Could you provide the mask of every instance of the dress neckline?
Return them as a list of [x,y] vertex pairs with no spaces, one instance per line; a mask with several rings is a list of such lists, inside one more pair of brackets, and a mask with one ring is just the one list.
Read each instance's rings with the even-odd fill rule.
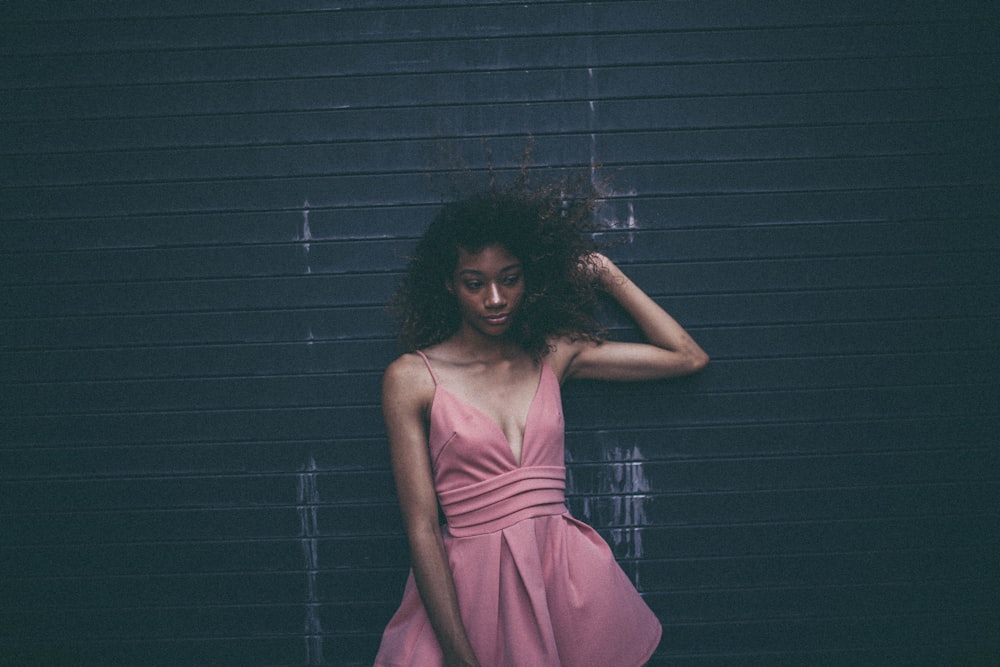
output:
[[[500,424],[489,414],[479,407],[448,389],[438,378],[429,360],[422,350],[416,352],[422,357],[435,384],[435,399],[438,390],[442,391],[454,400],[475,412],[485,419],[500,437],[511,457],[516,467],[521,468],[524,460],[524,451],[534,407],[541,392],[541,388],[545,371],[548,367],[544,359],[540,360],[540,368],[533,395],[524,413],[524,428],[521,434],[521,441],[520,456],[516,455],[509,439]],[[433,411],[433,401],[431,407]]]

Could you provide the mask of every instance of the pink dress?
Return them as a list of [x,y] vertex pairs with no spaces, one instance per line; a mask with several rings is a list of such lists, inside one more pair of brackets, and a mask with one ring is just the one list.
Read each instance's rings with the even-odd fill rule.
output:
[[[565,505],[564,424],[559,383],[553,371],[543,362],[539,382],[527,416],[520,466],[501,428],[486,414],[449,392],[439,382],[425,355],[421,354],[436,385],[430,419],[429,445],[437,496],[447,520],[444,540],[466,631],[482,667],[637,667],[648,661],[660,641],[662,627],[614,559],[609,547],[591,527],[571,517]],[[374,667],[437,667],[443,664],[441,651],[421,601],[411,570],[400,606],[385,629]]]

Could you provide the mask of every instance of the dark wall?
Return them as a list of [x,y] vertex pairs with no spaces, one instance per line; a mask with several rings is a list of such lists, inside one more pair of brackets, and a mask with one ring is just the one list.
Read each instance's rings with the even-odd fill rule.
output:
[[[666,627],[657,665],[991,664],[1000,650],[997,408],[998,337],[998,14],[993,2],[735,2],[355,2],[202,0],[178,2],[4,2],[0,39],[0,373],[0,663],[7,665],[370,665],[383,626],[399,600],[407,563],[377,403],[380,372],[397,352],[383,305],[399,278],[404,256],[435,210],[442,146],[482,170],[486,137],[501,172],[514,167],[530,133],[539,177],[600,164],[598,175],[615,175],[601,216],[617,229],[612,255],[704,344],[714,362],[702,376],[670,383],[571,386],[566,391],[572,510],[601,530]],[[635,332],[612,316],[618,338]]]

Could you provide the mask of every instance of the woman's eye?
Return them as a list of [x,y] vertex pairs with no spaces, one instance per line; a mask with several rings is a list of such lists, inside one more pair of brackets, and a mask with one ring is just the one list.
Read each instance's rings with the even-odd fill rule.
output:
[[509,286],[514,285],[518,283],[520,279],[520,275],[515,275],[513,276],[509,276],[504,279],[504,284]]
[[467,289],[472,290],[479,289],[482,285],[482,283],[475,281],[469,281],[465,283]]

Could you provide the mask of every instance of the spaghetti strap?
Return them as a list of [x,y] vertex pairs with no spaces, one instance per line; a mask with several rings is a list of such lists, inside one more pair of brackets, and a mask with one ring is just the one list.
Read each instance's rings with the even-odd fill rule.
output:
[[438,379],[428,359],[424,352],[420,350],[416,350],[416,352],[423,360],[434,382],[435,386],[439,384]]

